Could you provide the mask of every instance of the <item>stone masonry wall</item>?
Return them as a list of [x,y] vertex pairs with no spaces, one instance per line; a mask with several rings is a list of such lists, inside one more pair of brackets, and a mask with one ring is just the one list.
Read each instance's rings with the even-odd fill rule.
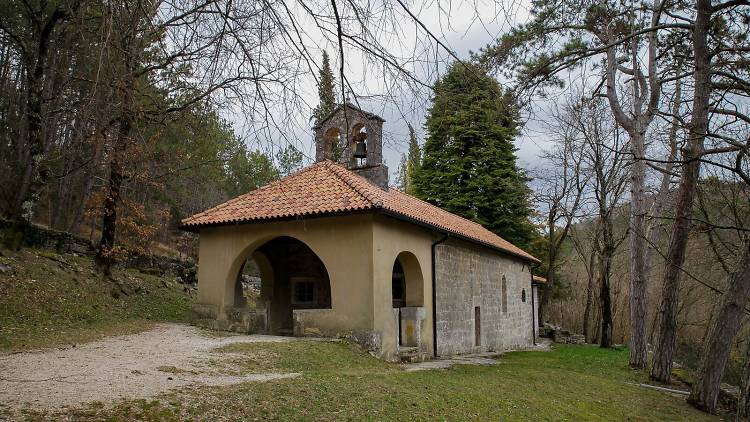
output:
[[[332,142],[337,142],[342,151],[338,162],[383,189],[387,190],[389,185],[388,174],[388,168],[382,163],[382,142],[383,120],[376,116],[349,106],[341,106],[329,118],[315,128],[316,162],[332,158]],[[359,129],[363,129],[367,134],[366,141],[367,156],[364,165],[360,165],[353,156],[354,135]],[[340,135],[340,139],[329,139],[327,135],[331,129],[337,129]]]
[[330,118],[315,128],[316,156],[316,161],[321,161],[325,159],[331,159],[329,140],[325,138],[330,128],[337,128],[341,136],[339,147],[343,149],[339,162],[348,167],[353,167],[352,146],[353,142],[352,137],[355,127],[364,126],[367,136],[366,142],[367,148],[366,166],[374,166],[382,164],[382,140],[383,120],[350,107],[340,107]]
[[[436,304],[438,340],[438,355],[442,356],[463,353],[504,350],[532,345],[532,324],[531,282],[528,263],[515,258],[458,240],[451,240],[436,247],[435,269],[436,277]],[[475,346],[475,309],[478,305],[480,309],[480,346]],[[507,310],[503,313],[502,300],[502,279],[504,274],[507,285]],[[522,302],[522,292],[525,288],[526,302]]]

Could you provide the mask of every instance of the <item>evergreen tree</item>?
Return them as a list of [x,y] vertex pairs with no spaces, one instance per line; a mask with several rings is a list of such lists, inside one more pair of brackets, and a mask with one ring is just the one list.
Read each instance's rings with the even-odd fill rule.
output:
[[225,183],[225,190],[230,197],[235,197],[249,192],[265,185],[279,178],[279,171],[274,165],[273,160],[259,150],[249,151],[244,143],[237,139],[234,153],[226,163],[227,169],[227,173]]
[[279,172],[282,177],[288,176],[302,167],[303,161],[303,154],[293,145],[289,144],[284,149],[277,152],[276,157],[279,167]]
[[407,178],[407,155],[402,152],[401,156],[396,177],[396,187],[403,192],[406,192]]
[[406,167],[405,171],[406,175],[406,183],[404,187],[404,191],[409,194],[415,194],[414,183],[414,176],[421,165],[422,155],[421,157],[421,152],[414,128],[409,123],[408,127],[410,137],[408,155],[406,163]]
[[318,91],[319,97],[319,105],[314,109],[312,118],[316,124],[322,119],[328,116],[333,111],[336,106],[334,76],[330,64],[329,56],[324,50],[322,66],[319,73]]
[[531,211],[528,201],[529,190],[526,184],[529,179],[517,165],[513,140],[519,131],[518,114],[513,99],[502,91],[498,83],[477,66],[470,64],[454,63],[447,73],[434,87],[435,96],[426,123],[428,137],[424,146],[422,162],[415,172],[413,180],[416,196],[447,210],[479,223],[500,236],[522,247],[527,246],[534,233],[529,219]]
[[421,151],[419,146],[414,128],[409,123],[409,137],[410,135],[408,154],[402,154],[401,160],[399,167],[397,179],[398,187],[404,192],[412,195],[415,193],[414,186],[414,175],[421,164]]

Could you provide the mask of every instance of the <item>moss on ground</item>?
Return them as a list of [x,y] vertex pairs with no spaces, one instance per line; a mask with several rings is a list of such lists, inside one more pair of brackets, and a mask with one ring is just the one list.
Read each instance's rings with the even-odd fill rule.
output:
[[4,270],[0,272],[0,350],[23,350],[90,341],[109,335],[128,334],[141,331],[152,326],[154,321],[186,321],[189,317],[191,299],[180,286],[165,279],[131,270],[115,270],[112,279],[104,279],[97,273],[90,257],[59,254],[45,250],[27,249],[15,253],[4,249],[0,251],[0,263]]
[[589,346],[558,346],[551,352],[510,353],[502,357],[500,364],[492,366],[458,366],[448,370],[402,372],[397,365],[374,359],[357,347],[345,342],[296,341],[287,343],[260,343],[229,345],[219,351],[245,355],[252,361],[263,355],[263,364],[247,366],[248,372],[302,372],[301,377],[264,383],[247,383],[229,386],[189,388],[164,394],[155,400],[127,400],[110,407],[92,406],[86,409],[68,410],[59,414],[30,414],[31,418],[67,417],[77,420],[331,420],[635,420],[641,421],[718,420],[688,406],[683,398],[638,387],[632,384],[646,380],[646,373],[627,369],[628,350],[604,350]]

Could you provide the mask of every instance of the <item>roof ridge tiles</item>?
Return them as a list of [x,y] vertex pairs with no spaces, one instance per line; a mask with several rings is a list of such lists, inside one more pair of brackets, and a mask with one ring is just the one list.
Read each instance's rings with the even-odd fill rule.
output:
[[412,199],[431,207],[435,208],[442,212],[447,213],[473,225],[475,225],[484,229],[487,230],[484,226],[476,222],[461,216],[457,214],[452,213],[436,205],[430,203],[415,196],[411,195],[407,193],[391,187],[389,189],[399,193],[400,194],[408,196]]
[[[324,162],[329,164],[327,167],[334,175],[345,183],[370,203],[374,207],[381,208],[383,203],[382,198],[374,198],[380,195],[372,192],[365,192],[362,188],[363,186],[358,186],[356,182],[367,183],[364,186],[371,185],[369,181],[345,168],[341,165],[327,160]],[[373,186],[371,188],[380,190],[380,188]],[[352,177],[360,179],[362,180],[352,180]]]
[[538,261],[532,255],[487,229],[478,223],[462,217],[392,187],[383,190],[355,172],[336,162],[325,160],[308,166],[279,180],[244,194],[183,220],[181,225],[188,230],[196,230],[198,227],[256,221],[268,221],[281,218],[347,213],[357,211],[383,212],[397,218],[404,217],[417,224],[424,224],[438,230],[455,234],[473,242],[503,251],[533,261]]
[[303,168],[280,179],[276,180],[245,193],[198,213],[192,215],[183,220],[182,224],[189,224],[189,220],[194,220],[210,213],[218,211],[241,201],[250,195],[263,191],[268,190],[280,184],[284,181],[312,170],[320,166],[323,162],[310,165]]

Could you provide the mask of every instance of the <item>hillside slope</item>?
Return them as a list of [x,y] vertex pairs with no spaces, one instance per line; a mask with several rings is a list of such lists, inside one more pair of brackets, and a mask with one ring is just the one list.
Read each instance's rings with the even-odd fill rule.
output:
[[137,332],[150,327],[153,321],[184,321],[188,319],[192,301],[191,290],[175,282],[173,278],[156,276],[129,269],[115,269],[112,279],[104,279],[95,270],[93,261],[90,257],[76,254],[60,254],[46,250],[28,248],[18,252],[0,249],[0,350],[13,351],[79,343],[93,340],[107,335]]

